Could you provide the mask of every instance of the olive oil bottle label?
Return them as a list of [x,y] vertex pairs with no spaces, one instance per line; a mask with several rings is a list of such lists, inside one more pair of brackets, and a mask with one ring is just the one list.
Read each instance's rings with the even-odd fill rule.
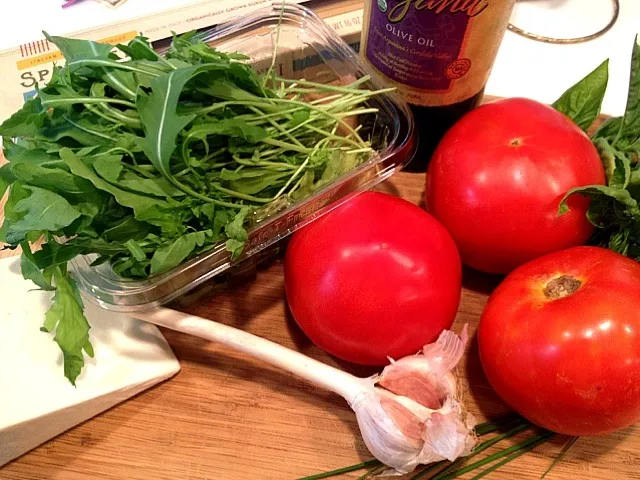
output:
[[488,77],[507,25],[515,0],[366,0],[361,54],[398,89],[409,103],[424,106],[441,106],[456,103],[471,97],[483,89]]

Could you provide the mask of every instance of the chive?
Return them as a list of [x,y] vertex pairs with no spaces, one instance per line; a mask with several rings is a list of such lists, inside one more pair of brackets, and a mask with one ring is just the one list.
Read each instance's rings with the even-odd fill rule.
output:
[[553,460],[548,468],[540,478],[545,478],[548,473],[563,459],[567,452],[574,444],[578,440],[578,436],[571,438],[563,448],[559,454]]
[[505,427],[510,426],[516,423],[519,424],[526,421],[520,415],[515,414],[511,415],[508,415],[494,421],[488,421],[476,426],[474,430],[478,436],[483,436],[489,433],[492,433],[498,430],[504,429]]
[[[493,439],[491,439],[478,445],[470,455],[464,458],[468,459],[503,439],[510,437],[530,426],[531,424],[518,415],[509,415],[494,421],[488,421],[476,426],[475,431],[479,437],[512,425],[518,422],[526,422],[516,426],[509,431]],[[298,480],[311,480],[327,478],[373,466],[379,467],[383,465],[376,458],[372,460],[331,471],[318,474],[300,479]],[[448,463],[444,460],[429,465],[413,476],[410,480],[416,480],[422,478],[428,473]],[[292,191],[298,188],[296,185]],[[445,471],[437,473],[440,474]]]
[[499,442],[505,439],[510,438],[520,432],[531,426],[530,422],[526,422],[513,428],[508,431],[482,443],[476,446],[472,452],[468,456],[460,458],[451,463],[452,464],[433,478],[438,480],[453,471],[458,467],[465,463],[470,459]]
[[431,472],[441,466],[445,465],[448,461],[444,460],[443,461],[437,462],[429,465],[418,473],[416,475],[412,476],[410,480],[417,480],[425,477],[426,474]]
[[380,465],[380,466],[372,468],[359,477],[358,478],[357,480],[365,480],[379,473],[388,467],[385,466],[387,465]]
[[376,467],[382,466],[382,464],[378,459],[373,459],[357,464],[346,467],[305,477],[298,479],[299,480],[318,480],[332,477],[351,472],[356,471],[367,468]]
[[532,444],[546,440],[555,434],[548,432],[543,434],[534,436],[519,443],[487,457],[481,460],[441,477],[436,477],[432,480],[450,480],[458,477],[464,474],[477,469],[520,450]]
[[506,458],[483,471],[479,474],[473,477],[472,480],[478,480],[482,478],[492,472],[522,455],[532,450],[541,444],[545,442],[555,434],[552,432],[548,432],[541,435],[528,440],[534,440],[526,446],[506,457]]

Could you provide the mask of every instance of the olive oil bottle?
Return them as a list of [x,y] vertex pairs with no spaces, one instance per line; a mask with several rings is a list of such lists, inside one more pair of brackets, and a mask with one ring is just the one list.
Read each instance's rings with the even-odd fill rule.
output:
[[360,53],[404,98],[412,106],[419,138],[418,152],[406,169],[410,171],[425,171],[432,153],[443,135],[464,114],[479,104],[499,47],[508,24],[515,0],[365,0],[365,10]]

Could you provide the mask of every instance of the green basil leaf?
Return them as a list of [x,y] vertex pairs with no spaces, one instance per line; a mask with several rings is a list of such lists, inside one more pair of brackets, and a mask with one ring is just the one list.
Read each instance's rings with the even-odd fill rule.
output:
[[616,201],[628,211],[629,215],[640,216],[640,210],[637,201],[633,198],[627,190],[619,188],[599,185],[592,185],[594,186],[582,187],[578,187],[571,190],[563,197],[558,210],[558,215],[562,215],[570,210],[566,203],[567,199],[572,195],[578,194],[589,197],[595,197],[602,196]]
[[610,117],[603,122],[598,128],[593,135],[592,140],[603,138],[607,140],[609,144],[612,144],[615,140],[618,133],[620,129],[622,121],[622,117]]
[[602,102],[606,91],[608,80],[608,60],[606,60],[584,78],[564,92],[561,97],[552,104],[555,109],[566,115],[576,123],[582,130],[586,131],[600,114]]
[[623,141],[627,144],[632,144],[640,139],[640,44],[638,44],[638,37],[636,36],[633,46],[627,102],[625,112],[616,137],[612,144],[616,147],[619,142]]
[[630,159],[610,145],[608,141],[604,138],[594,140],[594,144],[598,150],[604,165],[609,187],[624,189],[628,186],[631,176],[631,164]]

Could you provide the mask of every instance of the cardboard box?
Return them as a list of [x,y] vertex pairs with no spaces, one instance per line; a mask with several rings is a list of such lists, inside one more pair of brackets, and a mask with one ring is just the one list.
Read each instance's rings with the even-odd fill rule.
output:
[[[173,31],[178,34],[213,26],[279,2],[278,0],[186,0],[173,2],[169,0],[156,2],[160,7],[148,14],[149,4],[144,0],[130,0],[126,4],[113,12],[103,12],[105,17],[112,19],[110,23],[99,23],[90,28],[79,30],[70,30],[70,22],[63,9],[47,10],[49,15],[59,15],[59,18],[42,18],[43,13],[34,12],[29,22],[39,22],[43,25],[55,25],[60,28],[51,29],[50,34],[87,39],[114,44],[126,42],[141,33],[154,43],[171,37]],[[36,85],[45,86],[51,75],[54,63],[59,65],[64,61],[60,52],[41,35],[31,40],[0,51],[0,70],[2,74],[0,85],[0,123],[7,118],[36,93]],[[131,16],[126,17],[126,9],[131,5],[138,8],[130,8]],[[286,0],[295,3],[309,2],[307,0]],[[3,6],[0,10],[0,17],[3,17],[2,11],[11,7]],[[92,16],[89,23],[96,24],[96,19]],[[87,8],[99,8],[87,4]],[[12,17],[10,10],[6,17]]]

